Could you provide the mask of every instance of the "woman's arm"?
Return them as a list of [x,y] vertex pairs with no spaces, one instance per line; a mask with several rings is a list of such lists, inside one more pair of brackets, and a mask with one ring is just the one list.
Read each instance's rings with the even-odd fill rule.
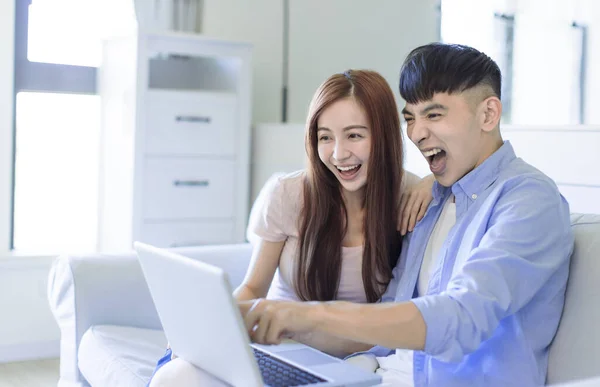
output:
[[[285,242],[270,242],[260,239],[255,246],[250,264],[245,278],[242,284],[234,291],[234,295],[237,301],[250,301],[266,297],[269,288],[279,263],[280,256]],[[315,332],[296,335],[290,338],[296,341],[310,346],[337,357],[343,357],[353,353],[370,349],[371,345],[354,342],[349,340],[336,337],[325,333]],[[245,310],[241,312],[245,315]]]
[[409,171],[405,171],[402,187],[402,194],[400,203],[399,220],[398,226],[402,236],[412,231],[416,223],[422,219],[432,199],[432,189],[435,179],[432,174],[421,179],[417,176]]
[[281,253],[286,241],[274,242],[270,242],[262,239],[258,239],[254,247],[250,264],[243,282],[233,293],[235,298],[239,301],[247,301],[266,297],[268,291],[279,263]]

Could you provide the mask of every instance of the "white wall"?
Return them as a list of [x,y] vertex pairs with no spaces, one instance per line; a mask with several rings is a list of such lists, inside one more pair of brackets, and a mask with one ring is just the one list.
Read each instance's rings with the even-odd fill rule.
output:
[[[368,68],[381,72],[396,91],[400,65],[408,52],[416,46],[437,40],[437,0],[379,0],[375,3],[369,0],[290,0],[289,49],[289,85],[288,122],[304,122],[308,105],[316,88],[330,75],[351,68]],[[201,28],[203,33],[215,37],[248,41],[254,44],[253,123],[281,122],[281,97],[283,65],[283,0],[254,0],[250,2],[235,0],[204,0],[204,13]]]
[[600,214],[600,204],[597,199],[600,195],[600,174],[596,169],[600,162],[600,153],[597,152],[597,148],[600,143],[600,126],[517,126],[513,125],[502,128],[503,139],[511,141],[517,155],[549,176],[557,183],[559,189],[568,202],[572,213],[591,213]]
[[7,257],[5,253],[8,249],[9,241],[11,182],[13,107],[14,15],[14,1],[1,1],[0,6],[0,182],[0,362],[37,357],[57,356],[58,352],[59,331],[51,315],[46,298],[47,275],[50,265],[50,258]]
[[203,34],[215,37],[250,42],[254,45],[253,54],[253,103],[252,118],[253,122],[273,122],[281,120],[282,55],[283,7],[283,0],[254,0],[250,1],[232,0],[204,0],[203,18],[201,24],[201,29]]
[[350,68],[365,68],[378,71],[385,77],[397,96],[399,71],[404,58],[415,47],[438,40],[437,31],[437,0],[378,0],[374,2],[370,0],[290,0],[290,39],[289,122],[304,122],[310,101],[316,88],[330,75],[344,71]]

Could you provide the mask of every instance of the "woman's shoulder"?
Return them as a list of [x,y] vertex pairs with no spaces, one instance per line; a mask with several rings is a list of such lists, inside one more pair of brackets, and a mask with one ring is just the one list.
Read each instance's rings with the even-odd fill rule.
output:
[[277,173],[272,175],[263,186],[251,209],[248,230],[250,240],[252,232],[267,240],[279,240],[284,236],[291,236],[297,234],[297,221],[300,208],[301,210],[302,190],[304,171],[298,171],[290,173]]
[[300,193],[302,192],[305,173],[304,169],[289,173],[276,173],[271,176],[265,184],[263,189],[270,191],[272,195],[280,196],[285,201],[289,201],[286,199],[295,198]]
[[287,188],[294,188],[301,187],[303,183],[306,174],[305,170],[300,170],[289,173],[280,173],[275,175],[280,184]]
[[258,202],[265,202],[278,203],[281,212],[287,213],[288,211],[296,212],[301,205],[300,201],[302,200],[303,184],[305,173],[304,169],[289,173],[275,173],[265,183],[257,199]]

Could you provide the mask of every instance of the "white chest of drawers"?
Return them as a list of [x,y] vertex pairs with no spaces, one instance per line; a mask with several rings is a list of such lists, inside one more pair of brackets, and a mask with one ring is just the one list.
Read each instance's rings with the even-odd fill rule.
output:
[[141,241],[163,247],[244,242],[248,214],[249,181],[251,62],[251,46],[245,43],[216,40],[196,35],[174,34],[144,34],[106,42],[98,81],[102,104],[102,158],[99,242],[101,251],[121,251],[130,249],[133,241]]

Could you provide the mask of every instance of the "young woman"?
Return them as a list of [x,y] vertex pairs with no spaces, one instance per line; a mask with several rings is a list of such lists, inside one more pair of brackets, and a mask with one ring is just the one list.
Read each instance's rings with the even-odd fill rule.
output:
[[[391,279],[393,269],[399,258],[403,234],[411,229],[423,215],[430,201],[433,178],[422,180],[403,171],[403,145],[399,117],[392,90],[382,76],[373,71],[353,70],[331,76],[317,90],[310,105],[306,128],[305,143],[308,159],[306,170],[272,178],[262,190],[252,210],[248,230],[248,238],[254,245],[253,255],[244,281],[233,293],[239,301],[263,298],[312,301],[343,300],[358,302],[377,302]],[[203,373],[179,359],[155,374],[151,386],[183,385]],[[310,334],[292,338],[339,357],[371,346]]]

